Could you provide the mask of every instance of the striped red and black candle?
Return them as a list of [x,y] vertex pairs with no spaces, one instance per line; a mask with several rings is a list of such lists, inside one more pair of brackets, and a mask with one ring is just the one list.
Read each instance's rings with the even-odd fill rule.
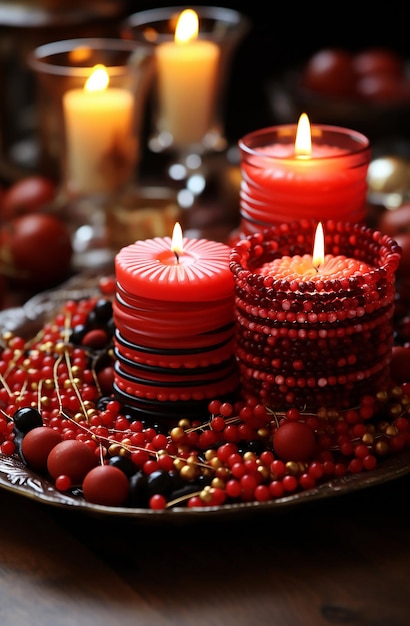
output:
[[203,239],[189,239],[183,237],[178,223],[172,238],[168,237],[140,240],[120,250],[115,259],[116,295],[113,305],[115,328],[115,363],[114,390],[121,401],[146,415],[172,420],[184,416],[184,412],[197,416],[211,399],[223,397],[237,390],[238,374],[234,351],[234,280],[229,268],[230,248],[224,244]]
[[321,258],[311,254],[314,247],[314,224],[308,220],[273,226],[242,240],[231,250],[230,265],[235,280],[236,352],[240,372],[242,394],[246,397],[254,397],[275,409],[290,407],[313,409],[321,407],[345,408],[355,405],[364,394],[372,394],[387,385],[394,331],[393,321],[395,290],[395,273],[399,264],[401,252],[396,242],[389,237],[362,225],[328,220],[324,224],[324,242],[328,253]]

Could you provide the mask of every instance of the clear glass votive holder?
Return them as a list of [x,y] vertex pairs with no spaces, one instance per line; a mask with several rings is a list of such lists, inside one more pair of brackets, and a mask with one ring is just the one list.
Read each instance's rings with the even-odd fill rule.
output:
[[[28,57],[28,65],[34,71],[38,85],[38,111],[41,148],[41,160],[52,163],[63,178],[66,192],[70,197],[86,194],[115,192],[134,178],[140,155],[139,136],[148,87],[152,78],[153,64],[152,50],[148,46],[115,38],[81,38],[47,43],[34,49]],[[96,65],[103,65],[108,75],[109,82],[107,88],[88,95],[95,96],[95,101],[80,92],[85,90],[85,85]],[[111,101],[101,102],[100,98],[106,95],[112,89]]]
[[249,133],[239,140],[241,178],[240,189],[240,230],[242,235],[248,235],[270,226],[294,220],[309,219],[317,222],[332,218],[353,223],[364,223],[366,218],[367,174],[371,156],[370,142],[367,137],[356,131],[339,127],[311,124],[312,151],[310,156],[295,156],[295,141],[297,128],[295,124],[264,128]]
[[122,38],[148,44],[155,50],[156,67],[152,105],[152,124],[154,129],[149,139],[149,148],[154,152],[174,151],[180,154],[203,154],[209,151],[223,151],[227,144],[224,133],[225,98],[229,80],[229,73],[235,50],[250,28],[250,23],[247,17],[237,11],[220,7],[200,6],[192,7],[198,16],[199,26],[197,39],[191,43],[179,45],[174,42],[177,21],[185,6],[175,6],[136,12],[125,19],[121,33]]
[[[34,49],[28,59],[29,67],[34,71],[38,86],[38,119],[42,161],[49,172],[54,164],[57,180],[61,182],[61,200],[74,234],[74,251],[83,255],[89,250],[106,248],[106,212],[115,197],[135,182],[140,158],[140,136],[149,86],[153,76],[153,56],[151,47],[137,42],[125,41],[120,38],[80,38],[47,43]],[[96,85],[94,91],[87,90],[87,82],[97,67],[103,73],[108,85]]]

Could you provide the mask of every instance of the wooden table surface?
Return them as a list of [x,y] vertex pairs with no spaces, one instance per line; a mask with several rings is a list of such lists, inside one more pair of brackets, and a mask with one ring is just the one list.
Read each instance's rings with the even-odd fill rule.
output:
[[193,522],[163,523],[115,517],[51,506],[5,490],[0,490],[0,625],[5,626],[104,626],[109,624],[155,626],[255,626],[260,625],[297,626],[410,626],[410,514],[409,510],[410,474],[385,483],[325,500],[301,504],[287,509],[218,518],[197,517]]

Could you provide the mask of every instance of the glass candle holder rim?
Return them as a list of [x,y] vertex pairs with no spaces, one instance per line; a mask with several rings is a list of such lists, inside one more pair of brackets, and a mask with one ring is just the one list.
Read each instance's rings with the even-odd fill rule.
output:
[[[44,59],[66,54],[77,48],[84,47],[89,47],[92,51],[121,52],[129,52],[131,56],[138,51],[144,53],[144,57],[152,57],[152,51],[151,47],[140,42],[111,37],[83,37],[49,42],[39,45],[30,52],[27,58],[28,66],[35,71],[60,76],[88,77],[91,69],[96,63],[94,62],[87,65],[85,62],[80,65],[59,64],[55,62],[49,62]],[[105,62],[104,65],[111,76],[115,75],[119,76],[129,72],[130,64],[127,63],[119,65],[118,63],[112,64]]]
[[[216,41],[224,39],[230,35],[235,38],[243,37],[251,28],[251,22],[248,16],[234,9],[216,6],[195,6],[191,8],[198,14],[199,19],[213,19],[217,22],[223,22],[232,27],[231,33],[225,31],[220,33],[201,30],[201,22],[199,28],[198,39],[204,38]],[[122,30],[133,29],[134,38],[136,33],[134,29],[163,21],[169,22],[170,17],[176,16],[188,7],[184,6],[177,6],[153,8],[135,12],[124,19],[122,23]],[[145,42],[149,45],[156,45],[165,41],[172,41],[174,38],[174,32],[170,30],[169,32],[156,32],[156,36],[153,40],[144,37],[141,30],[142,37],[135,39]]]
[[[281,162],[289,160],[294,160],[294,155],[287,157],[270,154],[266,151],[260,152],[259,148],[264,148],[274,142],[286,145],[294,142],[297,128],[297,123],[293,124],[287,124],[270,126],[251,131],[238,140],[238,146],[241,152],[253,156],[260,156],[269,160],[276,160]],[[332,125],[318,124],[310,124],[311,130],[312,140],[321,139],[325,141],[325,136],[338,136],[351,141],[351,146],[347,147],[345,152],[332,155],[321,155],[313,156],[309,159],[313,161],[318,161],[322,159],[331,160],[336,160],[351,155],[367,154],[370,150],[371,146],[369,138],[361,132],[351,129]],[[337,146],[339,144],[328,144]]]

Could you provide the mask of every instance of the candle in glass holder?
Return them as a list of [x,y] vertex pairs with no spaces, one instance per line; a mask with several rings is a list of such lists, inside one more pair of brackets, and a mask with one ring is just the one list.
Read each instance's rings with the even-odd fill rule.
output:
[[394,240],[362,225],[329,220],[324,222],[328,254],[308,251],[314,249],[312,221],[305,220],[275,226],[239,241],[231,253],[230,266],[235,278],[236,353],[240,371],[242,393],[247,397],[255,397],[275,410],[293,406],[315,410],[323,406],[344,409],[355,405],[363,395],[374,393],[387,384],[394,330],[393,323],[395,288],[395,275],[400,259],[400,248]]
[[116,330],[114,339],[116,360],[114,382],[114,390],[119,398],[134,409],[147,412],[163,419],[178,421],[187,412],[206,416],[207,404],[211,398],[225,397],[237,388],[238,376],[234,352],[234,280],[229,268],[230,248],[224,244],[203,239],[185,239],[177,222],[172,238],[158,238],[137,241],[119,251],[115,259],[117,289],[113,309]]
[[107,193],[117,192],[132,177],[135,164],[136,143],[133,129],[134,101],[132,93],[123,88],[109,87],[109,76],[104,66],[96,66],[82,89],[70,89],[63,96],[63,105],[67,146],[66,153],[67,185],[69,192],[75,195]]
[[201,143],[210,126],[214,112],[214,103],[217,91],[217,78],[220,53],[218,45],[212,41],[198,38],[198,16],[195,11],[188,9],[180,13],[175,32],[175,41],[169,41],[159,44],[156,49],[158,79],[159,125],[161,132],[167,131],[172,136],[174,145],[182,148]]
[[347,129],[331,126],[311,125],[304,113],[296,125],[285,125],[262,129],[250,133],[240,140],[241,170],[240,205],[242,234],[247,235],[272,225],[294,220],[309,219],[317,222],[335,218],[344,221],[364,223],[366,214],[367,172],[370,159],[370,145],[368,139],[360,133]]

